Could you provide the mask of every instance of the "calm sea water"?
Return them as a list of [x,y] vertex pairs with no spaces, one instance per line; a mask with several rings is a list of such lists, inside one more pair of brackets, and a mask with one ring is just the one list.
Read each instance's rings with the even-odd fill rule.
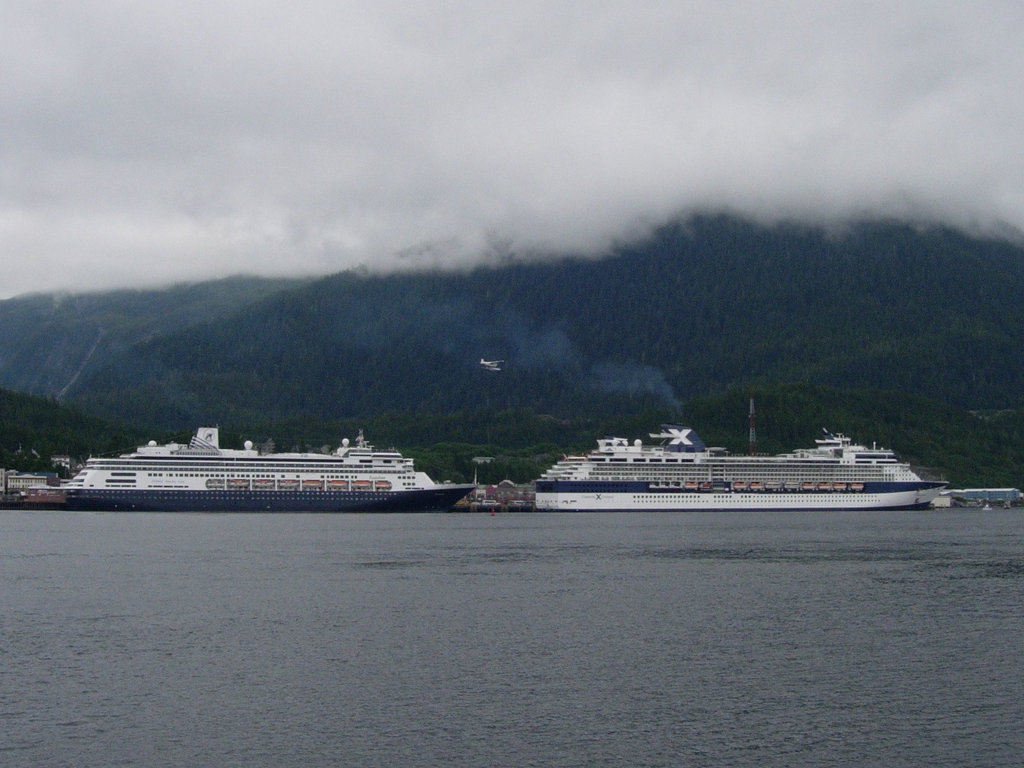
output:
[[264,515],[0,513],[1,614],[0,763],[13,766],[840,766],[1019,766],[1024,745],[1024,512],[998,510],[907,513],[761,513],[442,515]]

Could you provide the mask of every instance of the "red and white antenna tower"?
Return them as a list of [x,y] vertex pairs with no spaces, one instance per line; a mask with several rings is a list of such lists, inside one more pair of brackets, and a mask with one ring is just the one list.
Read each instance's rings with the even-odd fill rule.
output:
[[756,453],[756,441],[755,418],[755,409],[753,393],[751,390],[749,402],[749,455],[754,456]]

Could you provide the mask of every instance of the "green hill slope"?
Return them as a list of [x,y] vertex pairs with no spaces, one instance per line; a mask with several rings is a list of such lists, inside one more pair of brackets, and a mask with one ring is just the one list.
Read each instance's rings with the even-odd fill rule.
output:
[[303,283],[295,281],[237,277],[198,284],[181,285],[161,290],[132,290],[74,295],[37,294],[0,301],[0,329],[4,342],[0,347],[0,386],[46,397],[61,398],[83,375],[108,363],[113,357],[138,344],[174,333],[193,325],[232,315],[269,296]]
[[65,455],[81,458],[97,453],[107,453],[127,450],[137,444],[140,433],[130,428],[85,415],[78,411],[41,398],[0,389],[0,467],[25,471],[51,470],[50,457],[54,455]]
[[[666,227],[642,243],[625,246],[601,260],[566,259],[477,270],[464,274],[425,274],[376,277],[342,274],[268,297],[241,312],[134,345],[77,379],[67,396],[89,412],[172,426],[212,419],[223,422],[312,417],[329,419],[383,412],[526,408],[564,418],[583,413],[629,413],[719,391],[736,384],[794,381],[853,388],[871,387],[913,393],[964,408],[1014,408],[1021,404],[1024,381],[1024,301],[1024,251],[1010,244],[971,239],[947,230],[917,230],[899,224],[862,224],[835,235],[798,227],[766,228],[726,218],[709,218]],[[507,360],[500,375],[480,370],[480,357]]]

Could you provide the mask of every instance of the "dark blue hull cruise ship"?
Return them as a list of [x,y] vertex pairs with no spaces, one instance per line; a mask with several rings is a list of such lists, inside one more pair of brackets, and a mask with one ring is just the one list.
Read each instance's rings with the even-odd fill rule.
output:
[[413,461],[393,450],[379,451],[364,441],[361,431],[353,446],[345,439],[335,453],[261,453],[247,440],[243,449],[220,448],[218,428],[201,427],[187,445],[173,443],[158,445],[154,442],[115,458],[91,458],[65,488],[65,507],[70,510],[127,511],[298,512],[448,512],[473,489],[473,485],[439,484],[414,469]]

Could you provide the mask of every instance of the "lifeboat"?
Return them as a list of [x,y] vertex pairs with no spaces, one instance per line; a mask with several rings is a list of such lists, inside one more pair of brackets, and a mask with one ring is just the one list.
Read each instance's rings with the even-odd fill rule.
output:
[[253,488],[257,490],[273,490],[275,487],[275,481],[272,479],[267,479],[257,479],[253,480]]
[[348,480],[340,479],[333,479],[327,481],[328,490],[337,491],[347,491],[349,488],[349,484]]
[[832,483],[828,482],[822,482],[818,484],[818,491],[832,491]]
[[845,492],[847,489],[847,484],[843,482],[837,482],[833,484],[833,490],[841,492]]
[[231,478],[227,480],[227,485],[228,489],[236,490],[249,489],[249,480],[245,478]]
[[316,491],[323,490],[323,484],[322,480],[316,480],[308,479],[302,481],[302,489],[306,491]]
[[854,482],[856,483],[851,483],[849,487],[851,491],[860,492],[864,490],[864,484],[859,482]]
[[211,478],[206,480],[206,488],[212,490],[223,490],[225,487],[225,483],[224,479],[220,478]]
[[811,482],[803,482],[802,485],[802,490],[807,491],[811,491],[815,489],[815,484]]
[[695,481],[685,481],[684,486],[685,490],[691,491],[695,491],[698,487],[698,483]]
[[764,491],[765,487],[764,482],[754,481],[750,483],[750,490],[755,491]]
[[353,490],[359,490],[364,491],[372,489],[372,481],[368,480],[354,480],[351,485]]
[[374,484],[375,490],[380,491],[387,491],[391,490],[392,485],[390,481],[386,480],[376,480]]
[[299,480],[295,479],[280,479],[278,482],[278,486],[279,490],[297,490],[299,487]]
[[735,481],[731,484],[734,491],[743,491],[747,489],[747,483],[744,481]]

